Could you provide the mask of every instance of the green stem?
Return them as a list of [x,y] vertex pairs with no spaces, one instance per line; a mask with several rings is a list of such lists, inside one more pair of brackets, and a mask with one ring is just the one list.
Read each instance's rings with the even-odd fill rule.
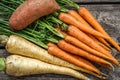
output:
[[61,25],[59,26],[63,29],[61,30],[67,31],[68,27],[68,25],[64,23],[57,18],[53,16],[48,16],[46,19],[46,20],[51,21],[51,22],[56,24],[59,25]]
[[49,41],[57,44],[58,42],[58,40],[54,38],[50,38],[52,37],[46,39]]
[[25,35],[23,34],[19,35],[18,33],[17,35],[22,37],[34,43],[39,46],[43,47],[44,49],[48,49],[48,46],[38,39],[33,38]]
[[5,58],[0,58],[0,71],[5,71],[6,66],[5,63]]
[[56,0],[58,3],[64,6],[65,5],[79,9],[79,5],[71,0]]
[[65,13],[69,11],[68,9],[63,6],[60,6],[60,10],[61,12],[65,12]]
[[[54,43],[58,43],[58,40],[52,37],[53,36],[48,36],[46,39],[46,40]],[[34,30],[33,33],[34,34],[36,35],[32,35],[37,37],[40,38],[42,38],[38,35],[40,35],[40,32]],[[27,28],[28,31],[31,32],[32,32],[32,29]]]
[[56,30],[50,25],[48,21],[44,20],[44,22],[40,20],[39,19],[39,23],[40,27],[45,27],[49,30],[54,34],[62,38],[64,38],[64,35],[63,35]]
[[15,9],[12,8],[8,6],[1,3],[0,4],[0,5],[10,10],[11,10],[11,12],[15,10]]
[[48,49],[48,46],[41,41],[40,40],[40,39],[33,38],[27,35],[26,35],[22,32],[17,33],[10,30],[6,27],[2,26],[4,27],[0,27],[0,32],[2,29],[2,33],[4,30],[5,35],[7,32],[9,35],[12,34],[20,36],[38,45],[39,46],[44,47],[42,48]]

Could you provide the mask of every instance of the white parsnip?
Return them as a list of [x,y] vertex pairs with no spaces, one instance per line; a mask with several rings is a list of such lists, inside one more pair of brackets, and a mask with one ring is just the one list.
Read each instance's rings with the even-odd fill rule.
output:
[[23,76],[37,74],[53,73],[58,74],[63,74],[68,75],[84,80],[89,80],[87,77],[80,73],[72,69],[68,68],[55,65],[46,63],[39,60],[34,59],[20,56],[16,55],[12,55],[6,58],[6,72],[8,75],[15,76]]

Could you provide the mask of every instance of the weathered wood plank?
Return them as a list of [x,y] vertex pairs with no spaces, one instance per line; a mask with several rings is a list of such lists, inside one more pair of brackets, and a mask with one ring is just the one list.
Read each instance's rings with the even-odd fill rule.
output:
[[[84,6],[88,8],[91,12],[98,20],[103,26],[105,30],[109,33],[111,37],[117,41],[119,44],[120,42],[120,5],[119,5],[113,4],[115,5],[82,5],[80,6]],[[5,72],[0,72],[0,80],[79,80],[77,79],[69,76],[61,75],[52,74],[36,75],[30,76],[17,78],[6,75]],[[120,68],[116,67],[115,66],[115,71],[112,71],[106,70],[99,66],[99,68],[100,70],[108,75],[109,75],[109,79],[107,80],[119,80],[120,78]],[[2,49],[0,49],[0,57],[7,56],[7,54],[6,50]],[[117,51],[113,49],[113,54],[120,62],[120,55],[116,54],[118,53]],[[98,79],[92,76],[88,75],[86,76],[90,77],[91,80],[98,80]],[[80,0],[82,1],[84,0]],[[107,1],[109,0],[105,0]]]
[[120,0],[72,0],[79,3],[108,3],[106,2],[111,3],[120,2]]

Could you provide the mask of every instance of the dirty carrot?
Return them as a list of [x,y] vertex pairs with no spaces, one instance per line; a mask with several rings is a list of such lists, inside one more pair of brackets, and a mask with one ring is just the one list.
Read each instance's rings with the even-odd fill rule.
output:
[[[59,47],[64,50],[70,53],[81,56],[87,59],[89,59],[89,60],[94,62],[95,63],[100,63],[104,65],[106,65],[110,67],[108,68],[114,70],[114,69],[111,63],[108,62],[103,59],[93,55],[83,50],[72,45],[68,43],[63,40],[60,40],[58,44]],[[68,46],[69,46],[69,47],[68,48]],[[103,65],[101,65],[101,66],[102,66]]]
[[89,27],[85,27],[87,26],[82,23],[78,21],[73,17],[69,14],[65,13],[62,13],[62,11],[59,15],[59,19],[64,22],[68,24],[76,26],[76,27],[85,32],[93,35],[105,38],[107,38],[107,37],[103,35],[99,32]]
[[109,38],[107,39],[106,40],[110,43],[119,51],[120,51],[120,48],[117,42],[113,40],[103,28],[102,26],[95,18],[90,12],[91,11],[88,11],[85,7],[81,7],[78,11],[81,16],[90,24],[98,31],[102,33],[103,34]]
[[[68,13],[76,19],[82,23],[88,26],[85,27],[93,27],[91,26],[81,17],[77,11],[73,10],[69,10]],[[96,36],[96,37],[99,41],[103,43],[109,47],[111,46],[102,38]]]
[[69,75],[75,77],[79,79],[88,80],[89,80],[87,77],[80,73],[72,69],[64,67],[59,66],[46,63],[39,60],[34,59],[20,56],[16,55],[10,55],[12,56],[8,56],[5,60],[5,62],[3,59],[2,63],[3,61],[5,66],[5,70],[8,75],[15,76],[15,77],[24,76],[38,74],[52,73],[59,74]]
[[[55,0],[34,0],[36,1],[32,0],[27,0],[25,1],[14,11],[9,20],[9,27],[10,25],[11,29],[16,30],[20,30],[26,27],[30,24],[37,19],[41,17],[49,14],[53,12],[55,12],[55,11],[60,9],[59,5],[57,4]],[[48,5],[45,4],[48,3]]]
[[57,47],[54,43],[48,43],[49,48],[48,46],[48,52],[53,55],[65,60],[74,64],[85,69],[92,71],[96,73],[101,74],[101,73],[98,69],[94,69],[94,68],[88,65],[83,62],[80,61],[74,57],[70,55],[68,55],[70,54],[66,52]]

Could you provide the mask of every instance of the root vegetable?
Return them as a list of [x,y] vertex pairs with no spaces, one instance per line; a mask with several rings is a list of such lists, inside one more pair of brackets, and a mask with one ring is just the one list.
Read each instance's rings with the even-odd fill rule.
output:
[[109,38],[107,39],[106,40],[110,43],[119,51],[120,51],[120,48],[117,42],[111,38],[108,34],[103,28],[102,26],[95,18],[90,12],[91,11],[88,11],[85,7],[81,7],[78,11],[81,16],[90,24],[98,31],[102,33],[103,34]]
[[[41,17],[49,14],[57,10],[59,10],[60,7],[59,6],[56,2],[55,0],[27,0],[21,4],[15,11],[14,13],[13,11],[13,13],[9,20],[9,27],[10,25],[11,29],[16,30],[20,30],[26,27],[30,24],[37,19]],[[47,6],[46,4],[47,2]]]
[[[63,40],[60,40],[58,44],[59,47],[64,50],[70,53],[81,56],[85,58],[90,60],[91,61],[95,62],[96,63],[100,63],[107,66],[107,68],[112,69],[110,70],[114,70],[114,66],[113,68],[112,64],[105,60],[99,57],[93,55],[83,50],[72,45],[68,43]],[[63,45],[64,45],[64,46],[63,47]],[[68,46],[69,46],[69,47],[68,48]],[[117,63],[117,65],[118,65],[118,64]],[[101,64],[101,66],[102,66],[102,65]],[[109,66],[109,67],[108,68],[108,66]]]
[[99,32],[95,30],[90,27],[85,27],[88,26],[78,21],[73,17],[69,14],[65,13],[60,13],[59,15],[59,19],[64,22],[68,24],[73,25],[83,31],[90,34],[101,37],[106,38],[107,38],[107,37],[103,35]]
[[24,76],[38,74],[52,73],[59,74],[69,75],[83,80],[89,80],[87,77],[80,73],[72,69],[64,67],[59,66],[46,63],[39,60],[34,59],[20,56],[16,55],[10,55],[12,56],[8,56],[5,61],[5,66],[6,66],[5,70],[8,75],[15,76],[15,77]]
[[[68,13],[76,19],[82,23],[88,26],[85,27],[93,27],[91,26],[81,17],[77,11],[73,10],[69,10],[69,12]],[[109,47],[111,46],[102,38],[95,36],[95,38],[96,38],[101,42],[103,43]]]
[[[87,35],[83,32],[74,26],[70,25],[72,26],[69,26],[68,30],[68,34],[76,38],[84,43],[94,49],[106,55],[107,56],[112,57],[111,53],[107,51],[103,48],[97,44],[95,44],[97,43],[93,41],[95,40],[93,40]],[[83,36],[84,36],[84,37],[83,38]]]
[[68,53],[64,51],[58,47],[53,43],[48,43],[49,48],[48,46],[48,52],[53,55],[65,60],[78,66],[79,67],[81,67],[90,71],[94,72],[98,74],[102,74],[101,73],[98,69],[86,64],[86,63],[83,62],[78,60],[78,59],[72,56]]
[[77,70],[88,73],[89,74],[90,74],[102,79],[105,78],[106,78],[106,76],[102,74],[100,75],[97,74],[88,70],[84,69],[80,67],[78,67],[68,62],[54,56],[49,54],[48,53],[46,50],[41,48],[42,47],[37,46],[34,44],[28,41],[21,37],[15,35],[11,35],[8,40],[7,44],[6,45],[6,50],[10,53],[12,54],[25,56],[37,59],[45,62],[57,65],[71,68]]

